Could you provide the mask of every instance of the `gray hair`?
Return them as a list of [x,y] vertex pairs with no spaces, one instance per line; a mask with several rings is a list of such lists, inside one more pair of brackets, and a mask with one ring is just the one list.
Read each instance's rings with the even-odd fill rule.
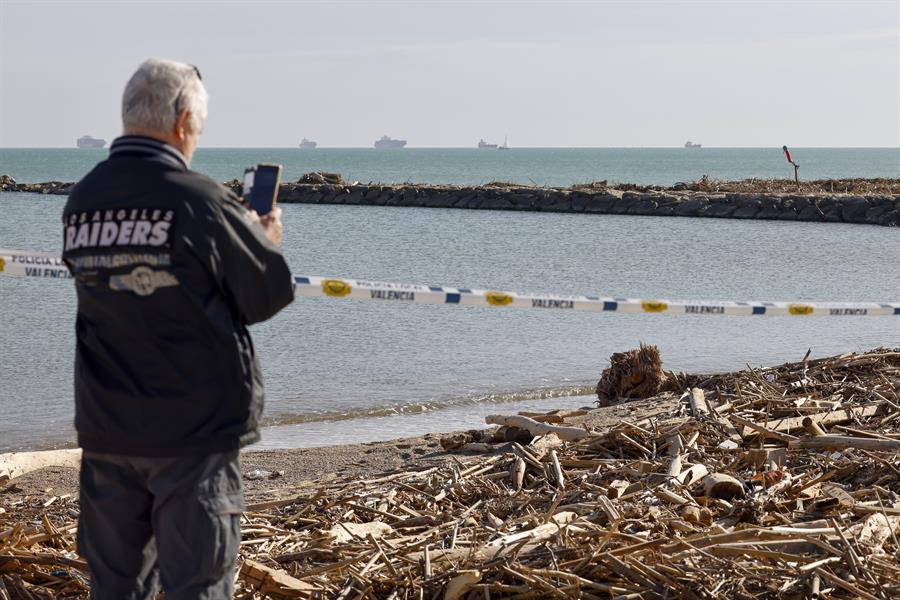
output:
[[207,117],[207,105],[208,95],[195,67],[189,65],[168,60],[151,58],[142,63],[126,85],[122,101],[122,118],[125,131],[146,130],[165,132],[171,131],[175,124],[177,112],[188,110],[191,114],[187,125],[191,132],[200,132]]

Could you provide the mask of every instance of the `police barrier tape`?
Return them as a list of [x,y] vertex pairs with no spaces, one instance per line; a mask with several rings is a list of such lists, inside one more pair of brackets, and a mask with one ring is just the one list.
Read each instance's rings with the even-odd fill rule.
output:
[[0,275],[7,275],[29,277],[69,279],[73,278],[65,264],[59,256],[47,253],[37,252],[27,252],[4,249],[0,249]]
[[[849,303],[732,301],[640,299],[546,294],[522,294],[514,292],[379,282],[310,276],[295,277],[296,293],[301,296],[394,301],[407,303],[564,310],[630,313],[756,316],[875,316],[900,315],[900,302],[890,303],[859,302]],[[45,253],[0,250],[0,275],[64,279],[72,277],[60,257]]]

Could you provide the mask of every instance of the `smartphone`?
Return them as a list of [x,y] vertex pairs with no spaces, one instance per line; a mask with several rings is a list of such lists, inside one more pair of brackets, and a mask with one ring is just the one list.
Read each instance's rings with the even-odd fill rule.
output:
[[282,165],[272,164],[259,164],[245,169],[242,195],[249,208],[256,211],[261,216],[268,214],[274,208],[277,199],[282,169]]

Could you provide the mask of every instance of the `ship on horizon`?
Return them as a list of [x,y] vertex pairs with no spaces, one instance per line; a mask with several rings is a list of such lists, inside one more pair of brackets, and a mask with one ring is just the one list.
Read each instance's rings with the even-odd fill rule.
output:
[[689,140],[684,144],[684,148],[701,148],[703,144],[699,143],[693,143],[693,142]]
[[403,148],[407,144],[406,140],[393,139],[386,135],[375,141],[374,147],[378,149],[396,149]]
[[307,138],[303,138],[298,146],[302,149],[314,149],[318,146],[316,141],[308,140]]
[[498,145],[493,143],[487,143],[482,137],[477,144],[477,148],[482,149],[495,149],[499,146]]
[[78,148],[85,149],[92,149],[103,148],[106,144],[106,140],[95,138],[89,135],[85,135],[77,139],[76,144]]

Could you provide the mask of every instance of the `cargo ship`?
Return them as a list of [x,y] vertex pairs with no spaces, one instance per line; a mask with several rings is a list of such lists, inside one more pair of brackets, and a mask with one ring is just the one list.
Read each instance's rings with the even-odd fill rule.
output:
[[315,149],[317,146],[317,142],[313,141],[303,138],[298,146],[302,149]]
[[86,135],[78,138],[76,143],[78,148],[86,149],[90,149],[103,148],[106,144],[106,140],[95,138]]
[[480,139],[477,146],[480,149],[495,149],[499,146],[497,144],[487,143],[484,139]]
[[379,138],[381,139],[375,141],[374,147],[378,149],[396,149],[405,147],[408,141],[404,140],[393,139],[386,135]]
[[698,143],[694,143],[690,141],[687,141],[684,145],[685,148],[701,148],[702,144]]

